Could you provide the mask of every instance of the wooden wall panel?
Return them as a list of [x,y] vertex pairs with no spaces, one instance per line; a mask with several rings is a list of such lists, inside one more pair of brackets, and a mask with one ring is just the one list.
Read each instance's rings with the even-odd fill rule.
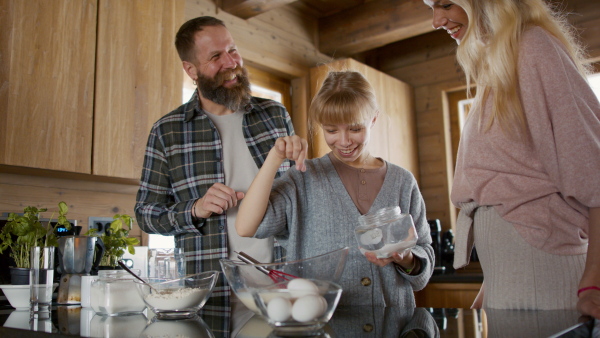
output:
[[[45,172],[38,176],[41,171],[33,169],[24,169],[20,172],[11,168],[7,172],[0,172],[0,214],[11,212],[22,212],[26,206],[44,207],[49,210],[42,215],[46,218],[52,217],[52,212],[56,212],[60,201],[66,202],[69,208],[67,218],[77,220],[77,224],[83,227],[82,233],[88,230],[88,217],[113,217],[116,213],[134,216],[135,197],[138,187],[135,181],[124,183],[90,181],[88,175],[56,175],[52,177]],[[129,233],[143,241],[143,245],[147,244],[146,236],[134,222],[134,229]]]
[[246,20],[234,16],[217,8],[213,1],[207,0],[186,0],[185,21],[199,16],[208,15],[213,16],[223,20],[233,37],[245,62],[257,68],[262,68],[280,76],[292,79],[301,77],[306,75],[309,68],[330,61],[331,58],[319,52],[315,46],[317,24],[315,20],[301,15],[292,8],[279,8]]

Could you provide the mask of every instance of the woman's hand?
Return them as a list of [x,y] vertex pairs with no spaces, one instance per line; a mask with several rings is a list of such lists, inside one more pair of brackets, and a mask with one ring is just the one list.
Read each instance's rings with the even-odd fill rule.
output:
[[417,268],[417,261],[409,248],[401,252],[394,252],[391,257],[385,258],[377,258],[375,254],[371,252],[366,252],[365,256],[369,262],[381,267],[385,266],[391,263],[399,264],[404,270],[412,270]]
[[591,290],[587,290],[580,293],[579,298],[577,304],[577,310],[584,315],[588,315],[597,318],[595,319],[600,319],[600,291],[592,289]]
[[283,160],[288,159],[296,162],[296,168],[302,172],[306,171],[306,167],[303,161],[306,159],[308,150],[308,145],[306,140],[296,135],[288,136],[277,139],[275,144],[269,153],[276,156],[283,161]]

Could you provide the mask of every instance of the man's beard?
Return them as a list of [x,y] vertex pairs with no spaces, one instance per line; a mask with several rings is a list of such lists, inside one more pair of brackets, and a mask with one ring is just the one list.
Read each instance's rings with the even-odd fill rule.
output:
[[[251,92],[247,69],[243,67],[237,67],[230,71],[223,72],[216,74],[214,79],[205,76],[199,72],[197,73],[198,79],[198,89],[203,97],[213,102],[224,106],[233,111],[237,111],[245,106],[250,102]],[[223,82],[230,79],[232,73],[236,74],[238,83],[233,88],[227,88],[221,85]]]

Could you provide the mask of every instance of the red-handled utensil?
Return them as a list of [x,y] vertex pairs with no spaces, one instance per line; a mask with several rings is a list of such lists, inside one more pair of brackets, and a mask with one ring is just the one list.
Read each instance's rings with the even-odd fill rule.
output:
[[[264,266],[257,265],[255,268],[267,275],[271,278],[273,282],[277,283],[293,279],[298,277],[281,271],[270,269]],[[236,252],[239,259],[244,262],[248,264],[264,264],[259,262],[250,256],[243,252]]]

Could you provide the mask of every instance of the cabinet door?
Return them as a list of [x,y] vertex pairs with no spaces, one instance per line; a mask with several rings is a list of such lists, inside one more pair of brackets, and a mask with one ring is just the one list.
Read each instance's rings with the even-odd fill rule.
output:
[[97,0],[64,0],[58,1],[36,0],[0,0],[0,164],[4,164],[83,173],[91,173],[92,126],[96,29]]
[[175,34],[184,20],[184,0],[167,1],[159,0],[99,0],[98,17],[98,33],[94,119],[93,174],[105,176],[139,179],[141,171],[148,134],[153,123],[162,116],[179,106],[182,101],[183,71],[174,44]]
[[[418,178],[418,163],[415,119],[412,101],[412,87],[386,74],[352,59],[342,59],[332,63],[312,68],[310,77],[311,85],[311,98],[317,93],[328,71],[335,70],[353,70],[361,72],[370,83],[374,89],[381,111],[371,133],[370,152],[374,155],[409,170]],[[322,156],[330,150],[323,139],[321,130],[316,128],[311,140],[313,158]]]

